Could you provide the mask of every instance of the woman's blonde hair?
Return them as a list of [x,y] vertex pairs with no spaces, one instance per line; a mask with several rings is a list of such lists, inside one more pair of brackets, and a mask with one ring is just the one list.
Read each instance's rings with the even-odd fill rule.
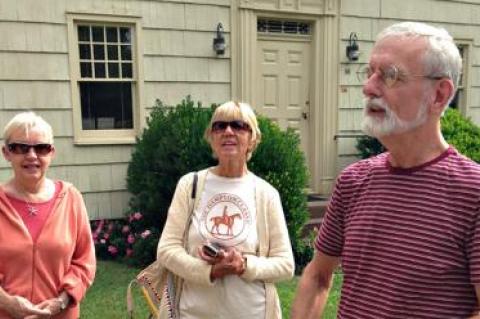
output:
[[224,121],[241,120],[248,124],[252,130],[251,135],[251,141],[252,143],[247,152],[247,161],[251,158],[253,152],[261,141],[261,132],[259,128],[256,116],[251,106],[246,103],[233,101],[229,101],[217,107],[211,119],[208,127],[206,128],[204,136],[207,141],[211,144],[212,140],[212,123],[220,120]]
[[23,112],[15,115],[6,125],[4,129],[3,135],[4,143],[8,144],[9,141],[12,134],[18,130],[23,131],[28,137],[30,130],[36,129],[44,133],[48,143],[53,144],[53,132],[51,126],[41,117],[33,112]]

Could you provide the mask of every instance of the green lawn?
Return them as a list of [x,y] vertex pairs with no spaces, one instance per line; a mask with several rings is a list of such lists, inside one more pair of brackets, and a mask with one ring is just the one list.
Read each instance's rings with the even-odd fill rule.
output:
[[[116,262],[98,261],[95,282],[89,290],[81,306],[81,319],[93,319],[104,318],[108,319],[127,318],[126,309],[126,290],[129,282],[140,270],[136,268],[131,268]],[[280,283],[277,286],[281,301],[284,318],[289,318],[289,313],[292,301],[295,293],[298,277],[296,277],[289,281]],[[323,318],[335,318],[337,304],[339,297],[339,287],[341,283],[341,274],[335,278],[334,286],[331,292],[326,312]],[[134,298],[135,296],[136,313],[135,318],[147,318],[148,314],[146,307],[137,289]]]

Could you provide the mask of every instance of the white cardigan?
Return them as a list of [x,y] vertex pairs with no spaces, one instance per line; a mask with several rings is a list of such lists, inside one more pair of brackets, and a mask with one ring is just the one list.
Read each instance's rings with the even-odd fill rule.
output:
[[[256,221],[259,244],[259,248],[256,255],[246,255],[247,261],[247,267],[241,277],[247,281],[261,280],[265,283],[266,297],[266,319],[276,319],[282,317],[279,300],[274,283],[278,281],[291,278],[294,273],[294,260],[280,198],[278,191],[267,182],[256,176],[256,203],[257,217]],[[178,183],[169,209],[166,223],[162,233],[157,252],[157,258],[165,267],[184,280],[200,284],[209,285],[213,284],[210,280],[211,265],[200,259],[190,255],[184,248],[183,237],[185,228],[191,209],[191,191],[194,173],[189,173],[181,178]],[[194,205],[198,205],[199,198],[203,191],[207,169],[198,172],[197,194]],[[180,296],[176,296],[176,304],[178,305]]]

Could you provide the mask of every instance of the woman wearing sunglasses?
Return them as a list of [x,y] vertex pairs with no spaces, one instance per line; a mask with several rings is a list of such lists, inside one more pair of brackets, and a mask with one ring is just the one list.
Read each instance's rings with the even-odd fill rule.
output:
[[25,112],[16,115],[6,126],[4,130],[2,152],[4,157],[11,165],[14,176],[0,187],[0,318],[27,318],[31,319],[52,318],[79,318],[79,303],[93,280],[95,271],[95,255],[88,217],[82,197],[79,191],[69,183],[48,179],[46,174],[55,153],[51,126],[44,120],[32,112]]
[[257,319],[269,319],[282,318],[274,282],[290,278],[294,270],[294,261],[279,194],[271,185],[248,170],[247,163],[261,139],[261,135],[254,112],[247,103],[228,102],[216,108],[210,123],[205,132],[205,137],[210,144],[214,155],[218,160],[218,165],[198,172],[197,195],[193,204],[194,208],[189,222],[192,202],[190,198],[194,174],[190,173],[181,178],[177,186],[158,248],[158,258],[162,264],[181,279],[177,286],[173,309],[180,319],[200,318]]

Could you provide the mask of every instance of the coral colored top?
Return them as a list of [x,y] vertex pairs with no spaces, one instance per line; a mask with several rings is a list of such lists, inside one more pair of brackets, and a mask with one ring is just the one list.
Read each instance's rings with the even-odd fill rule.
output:
[[[14,197],[7,194],[7,196],[10,202],[22,219],[28,230],[32,238],[35,243],[41,230],[51,211],[52,206],[57,198],[58,194],[61,189],[61,184],[57,181],[55,184],[55,189],[54,196],[50,199],[44,202],[38,203],[29,203],[23,200]],[[29,212],[29,208],[33,208],[35,210],[34,214]]]
[[[71,297],[71,302],[68,308],[52,319],[70,319],[79,318],[79,303],[84,296],[87,289],[93,281],[96,267],[94,247],[87,214],[83,199],[79,191],[69,183],[60,182],[61,189],[39,234],[36,242],[33,242],[27,228],[19,215],[11,204],[4,190],[0,186],[0,284],[5,291],[10,294],[23,296],[35,304],[39,303],[47,299],[57,298],[61,291],[65,290]],[[12,318],[7,314],[0,310],[0,318]]]

